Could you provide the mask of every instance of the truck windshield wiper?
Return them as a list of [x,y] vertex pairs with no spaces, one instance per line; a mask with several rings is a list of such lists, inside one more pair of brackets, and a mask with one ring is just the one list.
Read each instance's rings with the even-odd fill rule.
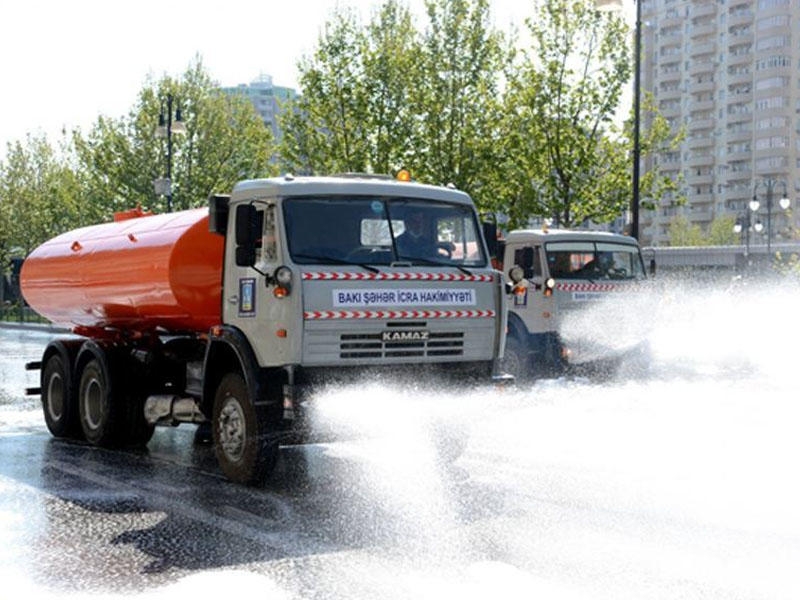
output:
[[292,255],[296,258],[317,261],[323,264],[332,264],[357,266],[374,273],[379,273],[380,271],[378,268],[365,263],[349,261],[347,260],[335,257],[323,255],[303,254],[302,253]]
[[421,257],[410,257],[397,254],[400,261],[408,260],[413,264],[420,264],[432,266],[455,267],[463,273],[468,275],[472,275],[472,272],[460,265],[446,262],[437,261]]

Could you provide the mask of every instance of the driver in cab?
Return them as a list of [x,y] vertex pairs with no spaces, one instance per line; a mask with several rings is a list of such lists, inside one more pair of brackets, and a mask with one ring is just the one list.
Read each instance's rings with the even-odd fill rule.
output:
[[413,211],[404,218],[404,232],[395,239],[399,259],[415,259],[435,260],[439,258],[447,258],[438,242],[435,232],[432,227],[432,223],[426,217],[422,211]]

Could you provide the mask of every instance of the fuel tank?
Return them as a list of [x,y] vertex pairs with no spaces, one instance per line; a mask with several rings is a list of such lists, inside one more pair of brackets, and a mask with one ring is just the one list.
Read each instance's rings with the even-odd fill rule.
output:
[[81,228],[59,235],[36,248],[23,263],[20,278],[22,292],[29,305],[40,314],[57,324],[77,330],[108,328],[138,331],[161,329],[168,331],[204,331],[221,321],[221,291],[224,238],[208,230],[208,209],[204,208],[159,215],[139,217]]

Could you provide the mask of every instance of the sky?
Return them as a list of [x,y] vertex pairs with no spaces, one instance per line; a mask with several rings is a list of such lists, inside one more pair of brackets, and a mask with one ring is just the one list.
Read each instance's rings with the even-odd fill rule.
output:
[[[213,80],[224,86],[251,82],[261,74],[272,75],[274,85],[297,87],[297,60],[313,51],[323,26],[337,5],[356,8],[366,22],[380,0],[225,0],[211,3],[206,0],[0,0],[0,156],[5,154],[6,143],[24,139],[27,134],[46,134],[52,143],[58,141],[61,129],[89,129],[98,116],[120,117],[128,113],[150,74],[155,80],[165,75],[179,77],[198,54]],[[515,23],[521,29],[532,4],[530,0],[491,0],[494,24],[505,32]],[[413,11],[423,15],[424,0],[406,0]]]

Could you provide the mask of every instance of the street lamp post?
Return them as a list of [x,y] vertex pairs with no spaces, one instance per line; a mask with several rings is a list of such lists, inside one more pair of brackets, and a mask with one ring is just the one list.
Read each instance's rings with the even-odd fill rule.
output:
[[779,181],[768,178],[754,184],[753,200],[751,202],[751,207],[754,206],[753,211],[758,210],[760,204],[757,198],[757,192],[759,185],[763,185],[766,189],[767,213],[767,255],[771,257],[772,219],[772,208],[773,194],[775,186],[779,184],[783,187],[783,193],[779,201],[779,205],[784,211],[788,209],[791,203],[787,193],[786,183],[783,181]]
[[[633,104],[634,113],[633,134],[632,194],[630,208],[631,219],[630,228],[631,237],[639,239],[640,175],[641,144],[640,139],[641,111],[640,103],[641,91],[641,48],[642,26],[641,8],[642,0],[634,0],[636,11],[634,41],[634,81]],[[618,11],[623,9],[622,0],[595,0],[596,9],[602,11]]]
[[764,228],[759,220],[753,223],[752,216],[759,209],[759,202],[754,198],[748,205],[749,210],[745,208],[744,212],[737,217],[733,230],[736,233],[743,233],[745,241],[745,268],[749,266],[749,261],[750,233],[751,229],[759,232]]
[[186,134],[186,128],[182,118],[180,106],[178,105],[174,113],[175,118],[173,122],[173,103],[174,99],[171,93],[166,96],[166,114],[164,103],[162,100],[159,116],[159,123],[155,133],[159,137],[166,137],[167,143],[167,166],[166,177],[155,181],[155,189],[157,194],[165,195],[167,199],[167,212],[172,212],[172,156],[173,152],[172,141],[173,134]]

